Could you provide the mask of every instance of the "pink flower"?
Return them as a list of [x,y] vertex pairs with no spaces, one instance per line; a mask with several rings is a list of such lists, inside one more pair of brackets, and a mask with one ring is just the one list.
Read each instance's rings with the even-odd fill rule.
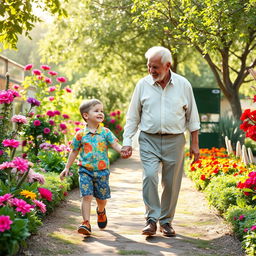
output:
[[23,213],[21,214],[24,215],[29,212],[35,207],[31,206],[33,205],[27,204],[27,202],[22,199],[15,198],[11,200],[11,204],[14,206],[16,206],[16,209],[14,209],[18,212],[19,212]]
[[72,89],[68,87],[65,88],[66,92],[71,93],[72,91]]
[[2,170],[10,168],[14,168],[14,164],[11,162],[5,162],[1,164],[0,165],[0,170]]
[[26,172],[28,170],[29,166],[28,162],[27,160],[20,157],[15,157],[13,161],[11,162],[13,163],[15,168],[16,168],[22,173]]
[[75,125],[79,125],[82,124],[78,121],[75,121],[74,123]]
[[41,71],[37,69],[35,69],[31,72],[35,75],[41,76]]
[[40,126],[41,124],[40,120],[34,120],[33,124],[35,125],[33,126]]
[[54,86],[50,87],[49,88],[49,92],[52,92],[56,90],[56,87]]
[[28,71],[32,69],[33,65],[31,64],[27,64],[24,68],[25,71]]
[[50,111],[47,111],[46,115],[48,115],[50,117],[54,117],[55,115],[54,111],[48,110]]
[[3,203],[7,201],[13,197],[13,195],[9,193],[6,194],[2,196],[0,196],[0,206],[1,206],[5,205]]
[[29,117],[33,117],[33,116],[35,113],[34,112],[30,112],[26,115]]
[[9,91],[11,90],[4,91],[6,90],[1,90],[0,93],[0,104],[9,104],[14,100],[14,96],[12,92]]
[[51,84],[52,82],[53,81],[49,78],[47,77],[46,76],[44,80],[47,84]]
[[37,181],[41,184],[44,184],[45,182],[44,176],[41,174],[34,172],[34,170],[32,169],[30,169],[28,175],[28,181],[31,183]]
[[59,126],[61,130],[63,130],[67,129],[67,128],[66,124],[62,123],[59,125]]
[[54,112],[55,115],[60,115],[61,114],[60,111],[56,110]]
[[52,131],[50,129],[46,127],[47,128],[44,128],[43,132],[46,134],[48,134]]
[[247,232],[248,232],[248,228],[246,228],[242,231]]
[[38,208],[39,208],[42,213],[45,213],[46,211],[46,205],[42,202],[38,200],[33,200],[33,201]]
[[64,77],[57,77],[57,79],[56,80],[61,83],[64,83],[68,80]]
[[14,115],[11,119],[11,121],[17,123],[22,124],[26,124],[27,122],[27,118],[25,116],[21,115]]
[[17,84],[14,84],[13,87],[16,91],[17,90],[21,87]]
[[58,74],[58,73],[54,71],[50,71],[47,73],[53,76],[59,75]]
[[53,126],[54,124],[55,126],[55,124],[54,120],[49,120],[49,124]]
[[64,119],[69,119],[71,117],[69,116],[70,115],[64,114],[62,115]]
[[37,77],[38,80],[43,80],[45,78],[41,75],[40,75],[38,76]]
[[82,129],[78,127],[76,127],[75,130],[76,133],[78,131]]
[[254,225],[251,227],[251,231],[256,230],[256,225]]
[[46,70],[50,70],[52,68],[50,66],[46,65],[41,65],[41,69]]
[[9,230],[11,228],[11,224],[14,222],[10,219],[10,216],[1,215],[0,218],[0,232],[4,232],[5,230]]
[[2,145],[5,147],[9,147],[16,148],[20,145],[20,142],[16,140],[12,139],[6,139],[2,141]]
[[244,215],[240,215],[239,218],[239,220],[242,220],[246,217]]
[[112,112],[111,111],[110,116],[116,116],[116,112]]
[[115,119],[111,119],[110,122],[111,124],[112,122],[112,124],[116,122],[116,120]]
[[1,157],[4,153],[4,151],[2,150],[0,150],[0,155]]
[[52,201],[52,192],[49,190],[45,188],[38,188],[38,190],[42,198],[44,198],[49,201]]
[[51,101],[53,101],[55,99],[54,96],[50,96],[49,99]]

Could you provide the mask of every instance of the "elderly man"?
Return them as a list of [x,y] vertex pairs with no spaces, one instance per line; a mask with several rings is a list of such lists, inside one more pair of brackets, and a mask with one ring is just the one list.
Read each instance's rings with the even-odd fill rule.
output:
[[[127,114],[126,124],[124,128],[124,136],[122,151],[123,156],[127,158],[132,155],[132,138],[135,134],[138,128],[140,129],[139,141],[140,149],[140,156],[143,168],[143,198],[146,209],[146,225],[142,232],[143,235],[150,236],[156,234],[158,220],[160,225],[160,231],[163,235],[168,237],[175,236],[175,232],[171,225],[174,215],[181,183],[183,171],[184,149],[185,141],[184,132],[188,129],[191,135],[190,150],[190,155],[196,162],[199,158],[198,133],[200,126],[199,117],[191,85],[185,78],[171,71],[171,65],[172,57],[170,52],[167,48],[156,46],[151,48],[146,52],[147,64],[149,74],[138,82],[134,91]],[[163,190],[160,201],[158,193],[158,172],[161,165],[162,177],[161,183]]]

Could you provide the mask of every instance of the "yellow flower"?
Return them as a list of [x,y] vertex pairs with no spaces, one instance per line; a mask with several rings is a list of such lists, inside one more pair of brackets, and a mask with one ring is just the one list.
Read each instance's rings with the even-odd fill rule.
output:
[[23,190],[19,193],[22,195],[26,197],[27,198],[29,198],[33,200],[36,198],[36,194],[33,192],[27,190]]

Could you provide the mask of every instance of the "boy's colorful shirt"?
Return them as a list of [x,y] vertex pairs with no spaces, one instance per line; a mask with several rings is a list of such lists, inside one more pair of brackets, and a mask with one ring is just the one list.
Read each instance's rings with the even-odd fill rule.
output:
[[111,131],[107,128],[99,126],[96,133],[91,133],[87,127],[78,131],[73,139],[71,144],[71,148],[76,151],[78,150],[80,151],[79,160],[79,166],[82,166],[88,170],[103,170],[109,168],[108,146],[118,141],[118,140]]

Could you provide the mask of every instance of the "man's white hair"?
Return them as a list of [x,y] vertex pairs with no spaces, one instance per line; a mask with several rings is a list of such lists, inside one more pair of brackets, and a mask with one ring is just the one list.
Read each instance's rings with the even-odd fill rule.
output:
[[147,50],[146,54],[145,52],[145,57],[148,59],[155,56],[160,56],[162,64],[165,64],[169,62],[172,63],[172,57],[171,52],[167,48],[160,46],[154,46]]

